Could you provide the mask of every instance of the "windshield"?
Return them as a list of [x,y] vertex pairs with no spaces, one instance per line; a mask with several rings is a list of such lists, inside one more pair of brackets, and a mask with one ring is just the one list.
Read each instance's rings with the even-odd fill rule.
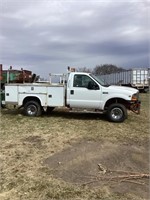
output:
[[108,84],[103,81],[103,80],[92,74],[90,74],[91,77],[97,81],[100,85],[105,86],[110,86]]

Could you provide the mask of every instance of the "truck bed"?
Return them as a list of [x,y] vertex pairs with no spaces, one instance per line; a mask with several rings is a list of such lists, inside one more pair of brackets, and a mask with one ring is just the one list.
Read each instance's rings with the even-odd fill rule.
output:
[[5,87],[5,91],[6,95],[5,100],[6,103],[10,103],[16,105],[22,105],[25,98],[28,97],[37,97],[39,98],[41,102],[41,106],[54,106],[52,107],[59,106],[64,106],[65,104],[65,85],[61,84],[57,85],[48,83],[28,83],[20,84],[16,83],[14,84],[7,84]]

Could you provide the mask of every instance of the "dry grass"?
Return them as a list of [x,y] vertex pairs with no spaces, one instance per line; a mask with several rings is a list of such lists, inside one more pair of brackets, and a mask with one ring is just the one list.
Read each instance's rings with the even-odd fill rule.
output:
[[49,156],[61,151],[63,149],[70,146],[70,142],[85,138],[96,140],[110,141],[115,143],[122,142],[137,143],[142,144],[148,140],[150,127],[149,126],[149,94],[141,94],[142,105],[140,116],[130,112],[127,120],[123,123],[117,124],[108,122],[103,115],[101,117],[97,114],[70,113],[56,110],[51,116],[44,115],[38,118],[31,118],[23,116],[20,111],[16,110],[6,109],[2,110],[1,114],[0,153],[0,199],[5,200],[11,199],[12,200],[25,200],[34,199],[38,200],[57,199],[74,199],[86,200],[90,199],[121,200],[137,200],[142,198],[129,194],[125,194],[121,196],[119,194],[111,193],[107,189],[107,187],[92,189],[85,187],[82,188],[65,182],[60,179],[55,179],[49,169],[43,165],[43,161]]

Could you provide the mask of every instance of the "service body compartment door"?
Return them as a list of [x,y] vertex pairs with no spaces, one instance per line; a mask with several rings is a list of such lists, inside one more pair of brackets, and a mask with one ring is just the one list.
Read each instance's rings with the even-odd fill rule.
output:
[[65,90],[64,86],[50,86],[48,87],[47,88],[47,106],[53,107],[60,106],[64,106],[65,104]]
[[18,86],[16,85],[5,85],[5,102],[11,104],[17,105],[18,103]]
[[101,89],[99,85],[90,77],[86,75],[79,74],[75,74],[72,80],[74,82],[70,83],[70,87],[68,87],[67,92],[67,104],[71,107],[81,108],[85,108],[100,109],[101,95]]

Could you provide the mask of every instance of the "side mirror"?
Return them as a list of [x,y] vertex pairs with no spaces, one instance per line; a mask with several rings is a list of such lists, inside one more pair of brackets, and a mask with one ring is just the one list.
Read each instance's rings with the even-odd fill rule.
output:
[[90,90],[99,90],[99,86],[95,83],[92,81],[91,80],[88,84],[88,87],[86,87]]

